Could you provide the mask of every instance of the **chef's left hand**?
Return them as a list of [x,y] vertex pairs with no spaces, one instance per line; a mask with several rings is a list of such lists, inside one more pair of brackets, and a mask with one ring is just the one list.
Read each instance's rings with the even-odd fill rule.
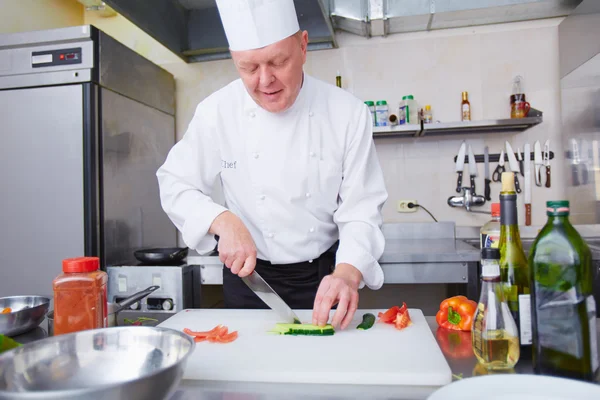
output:
[[323,278],[317,292],[314,305],[312,323],[319,326],[324,326],[328,321],[331,308],[337,304],[338,306],[333,316],[332,325],[337,329],[340,325],[343,330],[349,325],[357,309],[359,297],[358,292],[358,288],[362,278],[362,273],[352,265],[343,263],[336,266],[335,271],[331,274]]

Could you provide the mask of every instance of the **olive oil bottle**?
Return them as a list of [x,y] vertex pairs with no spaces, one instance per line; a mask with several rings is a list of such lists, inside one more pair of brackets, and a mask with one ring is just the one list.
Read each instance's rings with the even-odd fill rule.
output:
[[500,269],[504,295],[519,331],[520,355],[521,359],[531,359],[531,346],[532,340],[530,292],[530,277],[528,261],[522,246],[518,224],[517,203],[517,195],[515,191],[514,172],[503,172],[502,177],[502,187],[500,195],[500,211],[501,227],[499,247],[501,256],[500,261]]
[[536,373],[560,376],[590,381],[594,379],[599,367],[596,330],[596,306],[593,291],[592,257],[589,248],[569,221],[569,201],[548,201],[547,206],[548,221],[538,235],[531,250],[529,259],[532,283],[533,352],[533,365]]

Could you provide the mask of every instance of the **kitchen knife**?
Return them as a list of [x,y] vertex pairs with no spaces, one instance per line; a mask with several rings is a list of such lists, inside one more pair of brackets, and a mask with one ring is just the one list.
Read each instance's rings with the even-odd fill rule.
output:
[[485,189],[485,197],[487,201],[491,201],[491,186],[490,188],[491,182],[490,176],[489,161],[489,150],[488,146],[485,146],[484,151],[484,167]]
[[541,168],[543,164],[543,161],[541,147],[539,140],[534,143],[534,154],[535,180],[536,186],[540,187],[542,186],[541,179]]
[[572,186],[580,186],[579,173],[579,162],[580,164],[578,143],[576,139],[571,139],[571,156],[572,162],[571,160],[572,176]]
[[[580,158],[582,178],[582,184],[587,186],[588,182],[588,170],[589,152],[589,148],[588,143],[586,139],[582,139],[581,144]],[[546,166],[548,174],[549,161]]]
[[531,190],[532,192],[531,183],[531,166],[530,153],[531,151],[529,142],[524,145],[524,201],[526,213],[525,218],[525,222],[526,226],[531,226]]
[[272,309],[279,315],[283,322],[300,324],[301,323],[299,319],[293,311],[279,296],[258,273],[255,271],[248,276],[242,278],[248,287]]
[[471,146],[469,144],[468,153],[468,164],[469,168],[470,180],[471,191],[472,195],[476,195],[475,179],[477,176],[477,166],[475,161],[475,157],[472,150]]
[[544,148],[544,153],[543,155],[546,172],[546,185],[545,183],[546,188],[550,188],[551,186],[551,182],[550,161],[550,154],[549,145],[549,141],[548,139],[545,143]]
[[517,193],[521,193],[521,190],[520,185],[518,180],[519,168],[519,164],[515,156],[515,154],[509,142],[507,141],[505,142],[506,146],[506,150],[511,171],[514,173],[515,177],[515,188]]
[[524,161],[523,156],[519,147],[518,146],[517,153],[517,159],[519,163],[519,169],[522,176],[524,176],[524,171],[523,167],[524,165]]
[[460,147],[457,157],[456,164],[456,171],[458,175],[456,192],[459,193],[462,191],[462,178],[464,166],[464,161],[466,150],[466,144],[463,140],[463,142]]

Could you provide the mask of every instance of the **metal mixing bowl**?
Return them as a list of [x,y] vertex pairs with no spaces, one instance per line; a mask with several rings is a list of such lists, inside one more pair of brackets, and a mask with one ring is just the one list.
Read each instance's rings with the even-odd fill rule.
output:
[[15,336],[30,331],[39,325],[44,319],[49,309],[50,299],[46,297],[38,296],[12,296],[10,297],[4,297],[0,298],[0,311],[8,307],[12,308],[12,312],[7,314],[0,314],[0,333],[9,336]]
[[28,344],[0,355],[0,399],[39,399],[70,400],[75,399],[98,400],[126,400],[148,399],[159,400],[167,398],[174,390],[182,377],[188,357],[195,347],[195,343],[188,335],[175,330],[156,327],[114,327],[84,331],[52,337]]

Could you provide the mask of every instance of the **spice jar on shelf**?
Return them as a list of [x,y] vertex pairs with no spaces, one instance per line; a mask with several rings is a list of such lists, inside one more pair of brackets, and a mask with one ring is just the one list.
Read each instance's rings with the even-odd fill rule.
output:
[[56,277],[53,282],[54,302],[54,335],[58,335],[91,329],[103,328],[107,326],[107,289],[108,275],[103,271],[99,270],[99,259],[95,257],[77,257],[63,260],[62,267],[63,273]]
[[423,122],[427,124],[427,123],[431,123],[433,122],[433,118],[432,114],[431,105],[425,105],[424,111],[423,114]]
[[376,111],[376,125],[379,126],[388,126],[388,120],[389,108],[386,100],[380,100],[376,102],[375,113]]
[[365,101],[365,103],[367,106],[370,112],[373,126],[377,126],[376,122],[375,103],[372,101]]

